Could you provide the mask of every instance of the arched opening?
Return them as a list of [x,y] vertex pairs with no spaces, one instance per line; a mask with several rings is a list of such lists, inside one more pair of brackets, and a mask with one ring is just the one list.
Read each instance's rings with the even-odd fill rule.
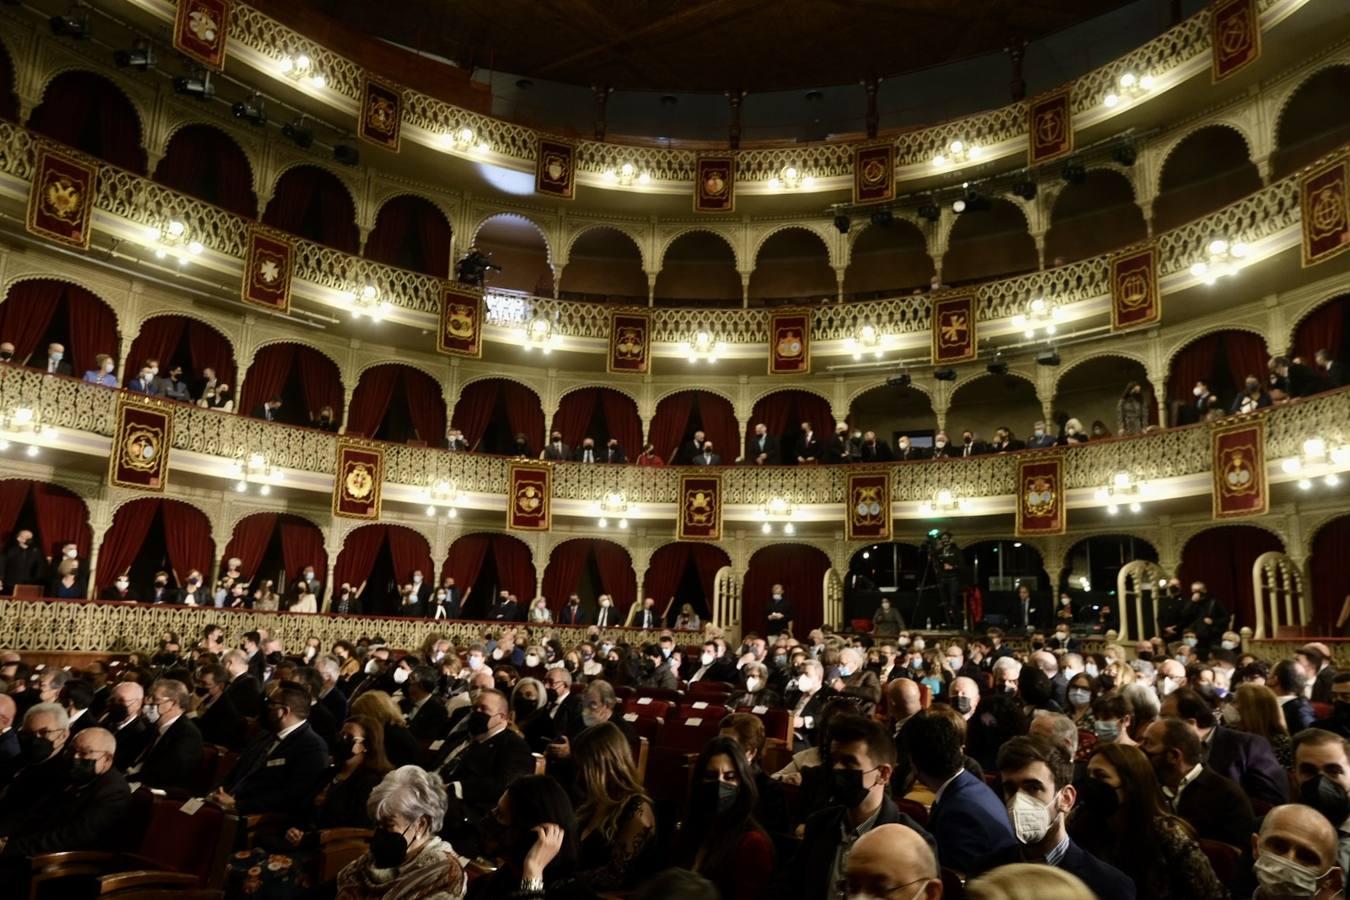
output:
[[809,632],[823,624],[824,575],[831,567],[829,557],[818,548],[800,544],[776,544],[761,548],[751,556],[743,582],[742,597],[742,634],[753,632],[763,635],[767,630],[767,613],[774,583],[783,585],[785,598],[792,604],[794,614],[792,636],[804,642]]
[[942,262],[942,281],[946,286],[959,285],[1034,271],[1038,268],[1039,262],[1035,242],[1029,232],[1026,218],[1020,209],[1010,201],[993,197],[986,208],[972,208],[958,215],[950,233],[947,250]]
[[39,278],[25,280],[12,285],[0,308],[0,336],[14,344],[15,361],[35,368],[48,369],[48,347],[54,343],[62,345],[64,355],[58,367],[58,373],[81,377],[93,368],[95,355],[106,354],[117,360],[121,351],[116,315],[103,300],[85,288],[63,281]]
[[246,374],[239,410],[257,418],[262,418],[261,404],[272,399],[281,399],[282,407],[274,412],[274,419],[287,424],[307,426],[317,419],[324,407],[332,407],[334,421],[343,421],[344,390],[338,365],[318,350],[299,344],[283,342],[265,346],[258,351]]
[[[1102,356],[1085,360],[1063,371],[1059,377],[1055,399],[1055,408],[1080,421],[1088,430],[1098,421],[1103,424],[1108,434],[1117,436],[1125,425],[1120,419],[1119,404],[1128,385],[1138,383],[1141,387],[1147,425],[1157,425],[1158,408],[1153,389],[1148,381],[1145,367],[1139,361],[1117,356]],[[1139,433],[1132,422],[1128,433]],[[1022,437],[1026,437],[1026,426],[1023,425]]]
[[[1044,617],[1030,623],[1032,628],[1045,629],[1052,627],[1049,602],[1054,588],[1049,581],[1040,552],[1034,547],[1021,541],[1003,539],[975,542],[963,547],[962,552],[969,576],[969,584],[980,591],[981,608],[969,610],[971,616],[991,625],[1002,623],[1011,627],[1025,628],[1017,598],[1018,586],[1027,584],[1045,612]],[[958,533],[953,536],[956,544],[962,544]],[[915,627],[927,627],[926,620]]]
[[1066,184],[1054,201],[1050,226],[1045,237],[1045,255],[1048,265],[1052,266],[1088,258],[1124,247],[1148,237],[1147,227],[1141,208],[1135,203],[1133,189],[1125,175],[1113,169],[1095,169],[1087,172],[1083,182]]
[[694,439],[698,432],[703,432],[705,440],[711,440],[717,453],[727,462],[735,455],[738,442],[738,427],[732,403],[722,396],[706,391],[690,390],[670,394],[660,400],[650,424],[648,440],[655,448],[655,452],[670,464],[688,465],[699,452]]
[[717,307],[740,306],[742,299],[742,284],[732,246],[721,236],[707,231],[695,230],[679,235],[666,248],[655,284],[655,305],[675,307]]
[[591,538],[580,538],[565,541],[554,548],[544,573],[543,592],[550,608],[556,614],[566,602],[571,593],[578,593],[585,608],[594,609],[600,594],[609,594],[621,616],[626,616],[636,597],[635,573],[627,550],[613,542]]
[[1256,558],[1266,552],[1284,552],[1284,546],[1277,536],[1261,528],[1243,525],[1228,525],[1208,529],[1192,537],[1183,548],[1178,577],[1183,581],[1183,591],[1189,596],[1190,583],[1203,582],[1209,595],[1219,600],[1235,618],[1232,628],[1255,627],[1254,601],[1252,572]]
[[[893,386],[882,384],[868,390],[857,396],[850,405],[849,421],[856,429],[875,432],[878,445],[885,444],[885,450],[893,453],[900,436],[907,436],[914,447],[931,448],[936,422],[930,396],[911,386]],[[882,459],[887,453],[881,452]]]
[[1121,568],[1137,559],[1158,563],[1157,549],[1147,541],[1128,534],[1096,535],[1077,541],[1068,551],[1057,589],[1061,593],[1068,592],[1071,598],[1074,620],[1078,625],[1092,627],[1095,634],[1119,628],[1121,612],[1117,592],[1117,577]]
[[666,618],[668,626],[674,624],[684,604],[689,604],[700,620],[706,622],[710,618],[714,595],[716,574],[723,567],[731,565],[729,554],[715,545],[686,542],[679,542],[664,545],[652,553],[644,578],[642,595],[653,597],[658,610],[668,610]]
[[43,596],[57,596],[56,574],[48,569],[50,561],[61,562],[61,548],[70,541],[76,544],[81,565],[76,574],[78,599],[88,596],[88,564],[92,534],[89,525],[89,512],[83,499],[70,490],[55,484],[27,479],[0,479],[0,547],[15,548],[14,535],[27,529],[34,536],[29,545],[36,554],[11,553],[4,576],[4,592],[11,595],[17,585],[41,586]]
[[1344,116],[1327,113],[1333,110],[1350,108],[1350,66],[1338,65],[1323,70],[1306,79],[1288,100],[1280,119],[1275,140],[1276,149],[1271,156],[1271,169],[1273,178],[1282,178],[1313,162],[1350,141],[1350,124]]
[[[454,406],[451,424],[461,431],[471,449],[489,454],[534,456],[541,450],[544,440],[544,419],[541,401],[533,389],[506,379],[489,378],[473,382],[464,388]],[[523,454],[516,449],[516,436],[523,436],[525,445]]]
[[[848,574],[844,581],[845,595],[845,620],[850,623],[866,621],[868,630],[883,599],[887,599],[900,614],[906,627],[914,627],[921,587],[928,595],[932,595],[933,579],[928,571],[926,551],[919,546],[907,543],[893,542],[859,547],[850,558]],[[924,596],[931,607],[931,596]],[[877,634],[879,638],[893,635]]]
[[1295,332],[1293,344],[1294,351],[1309,365],[1315,365],[1315,355],[1318,350],[1329,350],[1334,360],[1344,364],[1350,363],[1350,295],[1342,295],[1329,300],[1311,312],[1299,323]]
[[299,237],[351,254],[358,253],[359,235],[353,199],[345,184],[334,174],[317,166],[301,165],[287,170],[278,179],[262,219],[264,223]]
[[1259,190],[1262,186],[1259,172],[1250,158],[1247,144],[1241,135],[1231,128],[1216,125],[1202,128],[1183,139],[1164,162],[1153,207],[1154,233],[1166,231],[1206,215]]
[[553,272],[550,249],[539,227],[531,221],[519,215],[503,213],[487,218],[479,227],[472,244],[502,270],[487,273],[486,284],[497,289],[519,291],[546,297],[553,296]]
[[167,574],[167,588],[180,591],[186,584],[190,572],[201,572],[205,588],[210,588],[215,551],[209,519],[199,508],[180,501],[163,498],[145,498],[131,501],[118,509],[100,547],[96,587],[101,591],[112,585],[119,576],[128,575],[132,594],[144,601],[154,600],[155,574],[162,571]]
[[446,410],[440,384],[424,372],[403,364],[383,364],[364,369],[354,390],[346,424],[345,433],[399,443],[408,443],[420,446],[441,446],[446,435]]
[[977,439],[988,441],[999,427],[1007,427],[1017,439],[1025,439],[1030,433],[1033,422],[1043,419],[1043,411],[1034,387],[1028,380],[1017,376],[985,374],[962,384],[954,391],[946,419],[946,427],[952,444],[960,444],[960,433],[969,429]]
[[838,290],[836,277],[830,265],[828,248],[818,234],[803,228],[786,228],[775,233],[760,245],[749,285],[749,298],[760,305],[789,305],[835,298]]
[[559,280],[559,296],[566,299],[605,301],[634,305],[645,305],[647,301],[647,277],[639,248],[631,236],[617,229],[596,226],[584,232],[574,241]]
[[[811,442],[817,445],[822,455],[825,447],[834,431],[835,422],[829,401],[817,394],[808,391],[790,389],[772,392],[755,402],[745,440],[749,440],[757,424],[765,423],[768,434],[778,437],[784,464],[794,465],[809,452],[806,446],[806,429],[802,426],[809,425],[813,433]],[[722,460],[728,464],[732,460],[724,453]]]
[[236,383],[236,364],[233,347],[228,338],[213,327],[195,319],[179,315],[169,314],[154,317],[145,321],[131,346],[128,357],[129,377],[134,377],[148,360],[158,360],[160,375],[166,375],[176,366],[182,367],[184,379],[193,398],[200,398],[208,374],[214,374],[217,383],[233,387]]
[[460,536],[451,546],[441,577],[453,577],[464,598],[460,614],[466,619],[488,619],[499,590],[505,590],[517,596],[524,609],[536,592],[535,572],[530,548],[521,540],[506,534],[477,533]]
[[1335,626],[1345,600],[1350,594],[1350,568],[1345,565],[1346,548],[1350,548],[1350,515],[1343,515],[1321,526],[1313,539],[1310,566],[1313,618],[1311,623],[1318,629],[1316,633],[1327,635],[1340,634]]
[[[1222,415],[1227,413],[1247,376],[1255,376],[1264,386],[1269,357],[1264,341],[1260,336],[1247,331],[1225,330],[1205,335],[1192,341],[1174,356],[1169,367],[1168,385],[1171,410],[1170,421],[1179,424],[1188,424],[1202,420],[1210,409],[1217,408]],[[1209,394],[1197,397],[1194,390],[1201,381],[1208,386]]]
[[[255,513],[242,519],[236,524],[222,557],[222,564],[232,558],[241,559],[240,572],[255,590],[264,580],[272,580],[276,593],[287,597],[286,588],[294,581],[300,579],[306,567],[312,567],[320,583],[327,577],[328,558],[322,531],[312,522],[300,516],[274,513]],[[315,598],[321,611],[331,587],[325,583]]]
[[336,561],[334,579],[337,585],[350,585],[357,594],[357,611],[366,615],[399,615],[401,586],[411,584],[414,571],[422,572],[428,592],[434,577],[429,545],[425,537],[413,529],[393,524],[371,524],[357,528],[348,535]]
[[593,438],[598,459],[605,459],[603,453],[610,438],[615,438],[628,459],[634,459],[641,448],[642,440],[641,424],[635,401],[626,394],[610,388],[585,388],[568,392],[562,399],[552,421],[551,432],[561,432],[563,441],[577,451],[586,437]]
[[401,195],[387,201],[380,209],[374,226],[368,235],[365,247],[366,259],[442,278],[449,277],[452,232],[450,223],[438,207],[426,199],[411,195]]
[[146,155],[142,145],[140,115],[125,94],[104,77],[85,71],[66,71],[53,78],[44,92],[42,103],[35,108],[29,118],[28,127],[38,133],[119,167],[142,175],[146,173]]
[[170,188],[250,219],[257,216],[257,201],[253,186],[251,166],[243,150],[229,135],[210,125],[194,124],[183,127],[174,133],[154,174],[154,180]]
[[5,47],[0,46],[0,118],[16,123],[18,119],[18,103],[14,88],[15,80],[15,73],[13,60]]
[[856,300],[890,297],[928,289],[935,270],[924,235],[917,226],[907,220],[895,219],[888,224],[866,226],[854,242],[849,263],[845,273],[844,290],[847,299]]

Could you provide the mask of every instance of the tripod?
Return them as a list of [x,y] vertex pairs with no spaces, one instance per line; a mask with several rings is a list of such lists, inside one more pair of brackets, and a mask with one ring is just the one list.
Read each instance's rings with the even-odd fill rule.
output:
[[922,627],[931,631],[934,614],[941,622],[946,619],[945,604],[940,593],[942,578],[937,566],[935,542],[930,541],[926,546],[925,561],[916,590],[917,597],[912,626],[916,628]]

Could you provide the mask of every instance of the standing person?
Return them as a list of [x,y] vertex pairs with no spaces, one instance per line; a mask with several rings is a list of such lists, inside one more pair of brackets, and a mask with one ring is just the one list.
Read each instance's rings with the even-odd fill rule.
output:
[[5,552],[0,562],[0,593],[13,594],[16,586],[42,584],[47,563],[41,551],[34,543],[34,533],[25,527],[14,534],[13,543]]
[[905,626],[904,620],[898,610],[893,605],[889,597],[883,597],[879,606],[873,617],[873,635],[878,638],[895,638]]
[[754,424],[754,432],[751,436],[747,437],[745,450],[743,458],[745,463],[755,465],[777,465],[781,463],[781,455],[778,439],[768,434],[766,425],[762,422]]
[[709,741],[695,763],[688,813],[677,844],[676,855],[679,864],[703,876],[717,886],[723,897],[741,900],[758,900],[766,895],[774,858],[773,843],[752,815],[758,798],[754,781],[739,745],[730,738],[718,736]]
[[1191,585],[1191,602],[1183,614],[1185,617],[1182,624],[1184,630],[1195,630],[1197,639],[1196,651],[1205,655],[1213,644],[1217,644],[1228,627],[1231,615],[1219,600],[1210,595],[1204,582],[1196,581]]
[[1131,435],[1143,433],[1148,424],[1148,405],[1143,395],[1142,385],[1137,380],[1128,383],[1117,405],[1117,434],[1122,435]]
[[1250,802],[1237,783],[1206,768],[1201,761],[1202,745],[1190,726],[1177,719],[1158,719],[1146,728],[1139,748],[1146,754],[1175,814],[1190,825],[1199,839],[1217,840],[1235,846],[1242,846],[1249,840],[1255,815]]
[[791,635],[793,626],[794,612],[792,604],[785,596],[783,584],[773,584],[771,591],[771,599],[766,617],[766,634],[771,638],[776,637],[781,634]]

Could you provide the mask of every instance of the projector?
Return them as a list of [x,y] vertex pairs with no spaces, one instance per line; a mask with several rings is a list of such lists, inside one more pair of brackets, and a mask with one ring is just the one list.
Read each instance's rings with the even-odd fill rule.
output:
[[1045,366],[1057,366],[1061,363],[1061,358],[1057,351],[1052,349],[1039,352],[1035,358],[1037,364]]

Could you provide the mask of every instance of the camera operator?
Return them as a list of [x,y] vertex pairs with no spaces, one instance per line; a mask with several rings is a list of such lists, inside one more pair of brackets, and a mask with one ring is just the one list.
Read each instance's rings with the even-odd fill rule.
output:
[[501,268],[490,261],[489,256],[484,254],[473,246],[456,266],[456,276],[458,281],[463,284],[482,287],[487,271],[502,272]]
[[963,562],[960,549],[952,540],[950,531],[943,531],[939,536],[936,546],[929,551],[935,554],[941,589],[940,593],[944,603],[947,627],[964,628],[964,614],[962,598],[961,570]]

